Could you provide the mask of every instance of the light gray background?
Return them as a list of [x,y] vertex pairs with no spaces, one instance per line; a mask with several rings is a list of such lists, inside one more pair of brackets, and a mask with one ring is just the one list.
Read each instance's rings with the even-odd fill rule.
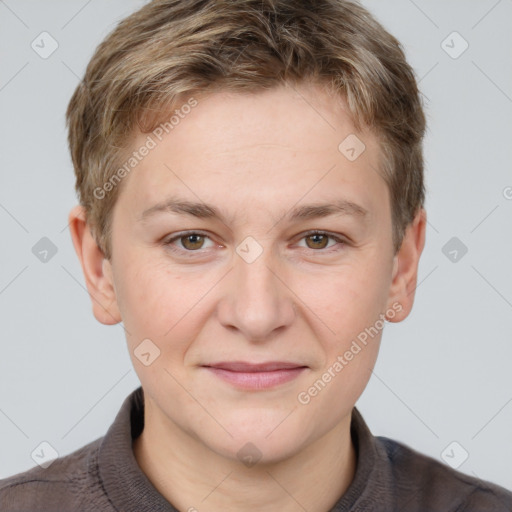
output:
[[[512,0],[422,0],[367,0],[363,2],[402,43],[420,81],[430,128],[425,143],[428,226],[426,247],[420,264],[419,283],[414,310],[406,322],[386,325],[376,370],[358,405],[374,434],[392,437],[442,461],[441,452],[455,440],[463,447],[448,452],[456,461],[465,449],[470,455],[458,469],[512,489],[512,345],[510,324],[512,319],[512,146],[511,142],[512,98]],[[94,49],[117,21],[146,3],[140,0],[50,0],[0,0],[0,228],[2,233],[0,276],[1,346],[0,369],[0,478],[34,467],[31,452],[43,441],[49,442],[62,456],[105,434],[125,397],[140,384],[130,362],[121,326],[107,327],[96,323],[67,227],[67,213],[75,203],[73,171],[67,149],[64,111]],[[42,31],[48,31],[60,46],[48,59],[42,59],[30,46]],[[454,60],[440,45],[455,30],[470,44],[467,50]],[[31,249],[45,235],[59,248],[57,254],[44,264],[35,257]],[[453,263],[441,250],[453,236],[468,246],[468,253]],[[462,40],[450,36],[446,42],[454,53],[461,49]]]

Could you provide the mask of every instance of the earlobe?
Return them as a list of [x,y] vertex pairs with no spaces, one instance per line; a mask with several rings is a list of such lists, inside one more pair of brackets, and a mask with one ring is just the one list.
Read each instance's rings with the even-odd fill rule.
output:
[[[420,209],[413,221],[407,228],[400,248],[394,259],[392,279],[388,301],[388,309],[393,309],[398,312],[387,320],[393,322],[399,322],[405,319],[409,314],[412,308],[417,284],[417,276],[420,257],[424,247],[425,242],[426,222],[426,210]],[[400,304],[400,308],[396,305]]]
[[86,218],[85,210],[81,205],[77,205],[69,212],[69,226],[74,247],[81,264],[87,288],[92,302],[93,314],[98,321],[107,325],[113,325],[120,322],[121,318],[116,297],[111,269],[111,264],[105,257],[93,236]]

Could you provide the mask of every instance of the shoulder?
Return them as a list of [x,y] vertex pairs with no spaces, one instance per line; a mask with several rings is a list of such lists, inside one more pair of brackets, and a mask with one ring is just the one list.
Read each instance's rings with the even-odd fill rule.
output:
[[28,470],[0,480],[0,510],[11,512],[31,510],[32,512],[54,510],[68,511],[75,510],[83,510],[82,506],[87,503],[89,506],[97,500],[101,500],[102,492],[98,470],[97,457],[99,447],[103,438],[100,438],[65,456],[56,459],[46,468],[36,466]]
[[487,481],[467,475],[450,467],[435,459],[419,452],[402,443],[382,436],[375,437],[379,451],[388,459],[388,463],[392,473],[398,495],[409,496],[407,508],[416,510],[415,505],[422,510],[443,510],[457,512],[484,510],[488,512],[507,511],[512,511],[512,492],[502,487]]

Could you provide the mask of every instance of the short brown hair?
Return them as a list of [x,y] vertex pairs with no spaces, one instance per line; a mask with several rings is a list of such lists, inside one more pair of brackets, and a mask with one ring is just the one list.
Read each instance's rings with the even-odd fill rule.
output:
[[110,258],[111,213],[121,187],[114,185],[105,197],[98,198],[95,190],[112,180],[137,126],[144,133],[149,133],[170,114],[174,105],[193,95],[219,91],[257,92],[285,83],[296,84],[307,81],[325,85],[328,90],[346,99],[356,130],[364,125],[377,135],[382,152],[382,174],[390,190],[394,252],[399,249],[407,226],[425,201],[422,146],[426,122],[414,73],[406,59],[400,43],[357,2],[345,0],[153,0],[120,22],[98,47],[89,63],[84,77],[72,96],[66,112],[69,145],[76,176],[76,190],[98,245],[106,257]]

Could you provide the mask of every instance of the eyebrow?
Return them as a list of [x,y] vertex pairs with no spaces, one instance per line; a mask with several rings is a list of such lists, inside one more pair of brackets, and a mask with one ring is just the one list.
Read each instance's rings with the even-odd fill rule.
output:
[[[367,218],[369,211],[363,207],[351,201],[344,199],[340,199],[336,201],[328,203],[317,203],[305,205],[293,208],[289,213],[284,215],[287,221],[305,220],[325,217],[333,215],[346,215],[361,218]],[[198,218],[219,219],[221,222],[226,223],[226,218],[215,206],[204,203],[197,202],[193,202],[176,198],[170,198],[163,202],[157,204],[144,211],[139,217],[139,221],[144,221],[155,214],[162,213],[175,213],[181,215],[188,215]]]

